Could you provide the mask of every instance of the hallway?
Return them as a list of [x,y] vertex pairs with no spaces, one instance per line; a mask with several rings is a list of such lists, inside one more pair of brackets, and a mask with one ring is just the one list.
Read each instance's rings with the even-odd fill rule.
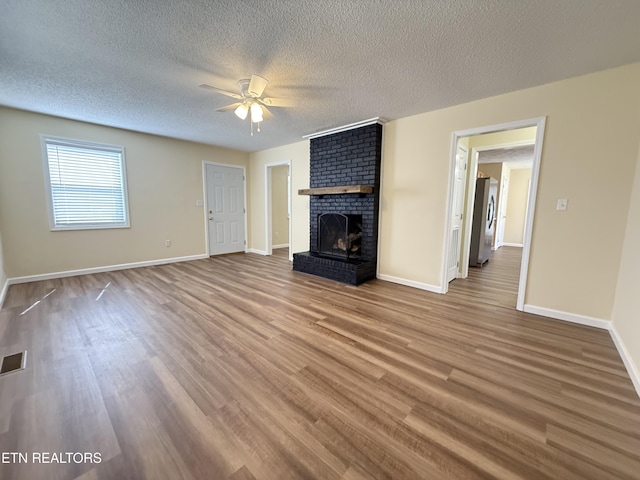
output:
[[504,247],[492,252],[489,260],[480,268],[469,268],[469,276],[465,279],[454,279],[449,286],[449,295],[469,297],[475,297],[479,303],[515,309],[517,300],[520,266],[522,255],[522,248],[516,247]]

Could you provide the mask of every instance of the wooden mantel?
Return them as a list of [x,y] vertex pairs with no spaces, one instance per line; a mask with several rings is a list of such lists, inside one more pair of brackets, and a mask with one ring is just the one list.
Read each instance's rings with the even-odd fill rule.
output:
[[349,194],[353,193],[358,194],[365,194],[373,192],[373,186],[363,185],[344,185],[346,186],[325,187],[319,188],[301,189],[297,190],[299,195],[328,195]]

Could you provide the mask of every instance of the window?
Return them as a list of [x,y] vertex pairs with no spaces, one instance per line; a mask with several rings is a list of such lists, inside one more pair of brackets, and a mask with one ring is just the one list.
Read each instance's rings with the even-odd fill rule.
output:
[[129,220],[126,187],[124,152],[124,147],[99,144],[46,136],[42,137],[45,177],[49,203],[49,212],[52,230],[70,230],[129,227]]

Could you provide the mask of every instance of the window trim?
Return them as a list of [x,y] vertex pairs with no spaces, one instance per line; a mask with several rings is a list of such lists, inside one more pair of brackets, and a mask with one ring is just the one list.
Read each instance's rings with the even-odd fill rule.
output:
[[[130,217],[128,197],[127,174],[125,154],[125,148],[121,146],[48,135],[44,134],[40,134],[44,178],[50,231],[68,231],[114,229],[130,228]],[[47,142],[56,142],[75,147],[108,151],[114,152],[120,154],[122,179],[123,198],[125,221],[116,223],[104,224],[89,223],[72,225],[56,225],[55,222],[49,164],[47,152]]]

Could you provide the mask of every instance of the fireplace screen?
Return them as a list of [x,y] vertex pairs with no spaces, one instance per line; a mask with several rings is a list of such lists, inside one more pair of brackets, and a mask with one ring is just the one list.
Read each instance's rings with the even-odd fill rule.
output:
[[345,259],[359,258],[361,255],[362,231],[362,215],[348,215],[332,213],[325,213],[318,216],[318,253],[321,255]]

